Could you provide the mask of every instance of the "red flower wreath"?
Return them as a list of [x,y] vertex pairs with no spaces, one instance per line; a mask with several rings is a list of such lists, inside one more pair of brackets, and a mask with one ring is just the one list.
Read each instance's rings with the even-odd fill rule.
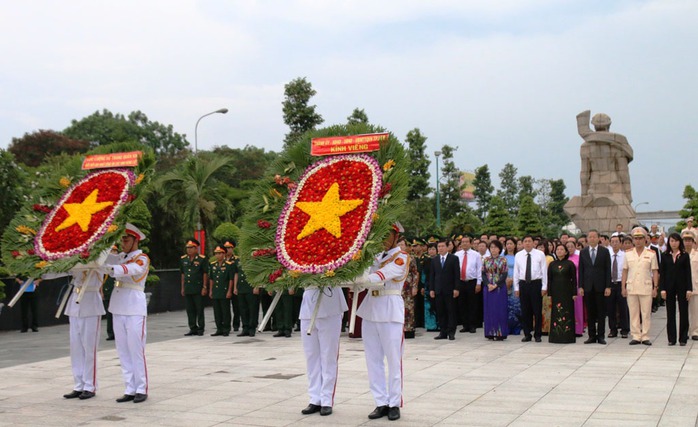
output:
[[46,218],[34,241],[35,251],[43,260],[53,260],[78,254],[88,254],[92,245],[106,233],[121,206],[127,202],[129,189],[135,182],[135,175],[130,170],[110,169],[95,172],[82,179],[67,191]]
[[321,273],[338,268],[350,261],[353,255],[359,251],[366,239],[372,224],[372,217],[376,210],[382,181],[382,174],[380,166],[372,156],[358,154],[331,157],[312,164],[306,171],[298,183],[295,191],[289,196],[286,205],[279,218],[276,237],[277,257],[284,266],[290,270],[313,273]]

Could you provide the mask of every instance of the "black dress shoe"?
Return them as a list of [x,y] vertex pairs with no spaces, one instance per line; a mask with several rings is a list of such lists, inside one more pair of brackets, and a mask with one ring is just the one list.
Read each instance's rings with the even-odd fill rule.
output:
[[399,407],[390,407],[389,410],[388,415],[388,419],[392,421],[397,420],[400,418],[400,411]]
[[320,415],[323,416],[327,416],[332,414],[332,407],[328,406],[322,406],[320,410]]
[[529,342],[533,339],[532,338],[531,336],[527,336],[523,337],[521,341],[524,342]]
[[621,338],[626,339],[628,338],[628,334],[626,332],[625,334],[621,333]]
[[38,328],[31,328],[33,332],[38,332],[39,331]]
[[136,393],[133,400],[134,403],[139,403],[144,402],[147,398],[147,394],[144,394]]
[[117,403],[121,403],[126,402],[133,401],[135,397],[134,395],[128,395],[126,394],[121,397],[122,398],[117,398],[116,401]]
[[597,340],[598,344],[606,345],[607,343],[605,339],[601,338],[600,338]]
[[315,413],[320,411],[321,410],[321,406],[313,404],[309,404],[306,408],[301,411],[302,414],[307,415]]
[[669,342],[668,345],[671,346],[675,346],[676,344],[676,342]]
[[250,335],[250,333],[246,331],[244,331],[236,335],[239,337],[251,336]]
[[108,336],[106,339],[106,341],[112,341],[116,338],[113,336]]
[[609,333],[607,337],[610,338],[616,338],[618,336],[617,332],[611,332],[613,333]]
[[256,333],[255,330],[253,330],[249,332],[248,335],[248,336],[253,337],[254,337]]
[[290,330],[288,332],[287,330],[284,334],[285,337],[289,338],[293,335],[292,334]]
[[445,335],[441,335],[441,334],[433,338],[436,340],[442,340],[447,338],[447,336]]
[[693,340],[694,340],[698,341],[698,335],[694,335],[690,338]]
[[388,415],[389,411],[389,407],[387,406],[380,406],[375,408],[373,412],[371,412],[368,416],[369,419],[376,419],[381,418]]
[[535,342],[538,343],[542,342],[542,341],[541,337],[535,337]]
[[220,334],[225,337],[229,336],[229,333],[227,332]]
[[596,337],[589,337],[585,342],[584,340],[584,344],[590,344],[598,342]]
[[459,331],[460,333],[464,333],[468,332],[468,329],[464,327],[465,328],[460,329]]
[[448,339],[451,340],[455,340],[455,338],[454,334],[449,334]]
[[184,336],[193,336],[197,334],[197,333],[193,331],[189,331],[188,333],[184,334]]
[[28,332],[28,329],[23,329],[19,332],[24,333]]
[[404,334],[404,338],[407,339],[414,339],[415,337],[415,331],[405,331]]
[[68,399],[79,398],[82,393],[82,391],[78,391],[74,390],[72,392],[67,394],[63,395],[64,398]]
[[212,334],[209,335],[212,336],[222,336],[223,334],[224,333],[216,332]]
[[652,344],[650,340],[645,340],[643,341],[642,342],[643,345],[651,346]]
[[686,346],[687,343],[685,342],[680,342],[680,346]]
[[202,336],[204,335],[204,331],[200,331],[195,335]]
[[279,331],[271,336],[276,337],[284,337],[285,335],[285,333],[281,331]]
[[469,331],[471,333],[476,333],[476,328],[470,328]]
[[629,345],[637,345],[641,344],[641,342],[637,340],[634,339],[629,342]]
[[88,391],[84,391],[80,394],[79,399],[81,400],[85,400],[96,396],[95,392]]

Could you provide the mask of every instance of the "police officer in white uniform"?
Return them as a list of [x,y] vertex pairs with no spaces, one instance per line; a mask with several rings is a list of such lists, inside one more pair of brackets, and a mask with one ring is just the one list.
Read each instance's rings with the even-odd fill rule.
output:
[[[101,318],[105,313],[100,291],[103,275],[97,270],[72,270],[74,287],[63,314],[69,316],[70,334],[70,351],[72,370],[75,384],[72,392],[64,395],[66,399],[78,398],[84,400],[95,396],[97,383],[96,358],[101,328]],[[82,296],[78,303],[78,298],[81,292]]]
[[[363,280],[374,284],[369,290],[366,297],[357,311],[357,315],[362,317],[362,332],[370,389],[374,397],[376,408],[369,416],[370,419],[377,419],[387,415],[390,421],[400,419],[400,408],[402,404],[402,361],[404,338],[403,330],[404,322],[404,301],[401,295],[402,287],[408,273],[409,257],[396,246],[400,233],[405,231],[397,222],[384,242],[385,251],[378,255],[367,276]],[[387,360],[388,370],[388,385],[386,381],[384,360]]]
[[138,403],[147,400],[148,388],[147,368],[145,356],[147,304],[144,290],[150,262],[148,257],[138,247],[139,242],[146,237],[136,226],[126,223],[126,232],[121,241],[121,248],[122,252],[117,255],[119,264],[107,265],[107,272],[117,280],[110,300],[109,310],[113,315],[113,320],[116,348],[121,364],[125,387],[124,396],[115,400],[121,403],[131,401]]
[[[330,415],[332,411],[338,367],[339,344],[343,314],[348,308],[344,295],[340,287],[308,288],[304,291],[300,310],[301,332],[303,346],[306,359],[308,382],[309,405],[301,411],[305,415],[319,412],[322,416]],[[307,334],[312,316],[318,304],[314,325],[309,335]]]

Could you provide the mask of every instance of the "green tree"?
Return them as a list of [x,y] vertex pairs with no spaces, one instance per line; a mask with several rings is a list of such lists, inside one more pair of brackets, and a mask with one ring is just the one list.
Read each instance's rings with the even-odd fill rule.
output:
[[463,205],[463,208],[461,209],[448,219],[444,228],[444,234],[450,236],[464,233],[467,234],[474,234],[482,228],[482,223],[475,213],[473,209],[467,205]]
[[424,197],[424,198],[413,200],[407,200],[405,206],[403,214],[401,216],[400,221],[405,229],[407,234],[413,235],[417,237],[422,237],[431,232],[435,232],[436,224],[434,209],[435,209],[435,199],[432,197]]
[[0,149],[0,194],[2,194],[2,203],[0,203],[0,231],[4,232],[5,229],[21,207],[24,199],[27,178],[25,169],[16,162],[15,158],[11,152]]
[[213,233],[213,237],[216,241],[217,244],[223,245],[227,241],[234,240],[236,243],[240,236],[240,229],[234,224],[230,222],[223,222],[214,229]]
[[529,196],[535,200],[537,193],[534,188],[534,182],[533,178],[529,175],[525,175],[518,178],[518,185],[519,189],[518,198],[519,201],[523,199],[524,197]]
[[507,210],[501,198],[497,196],[493,196],[489,202],[490,204],[490,208],[489,213],[485,219],[483,232],[490,234],[495,234],[499,236],[509,236],[517,234],[516,225],[513,219]]
[[85,140],[79,140],[70,138],[63,134],[50,130],[41,130],[30,133],[25,133],[23,137],[19,138],[13,138],[7,150],[14,155],[16,160],[28,166],[36,167],[40,165],[46,157],[64,153],[69,155],[87,152],[90,148],[90,143]]
[[691,216],[698,217],[698,192],[690,185],[686,185],[683,192],[682,196],[686,201],[685,205],[679,212],[682,220],[677,223],[676,228],[679,230],[681,230],[687,226],[685,219]]
[[443,221],[447,222],[458,214],[463,209],[463,205],[461,195],[460,172],[453,160],[453,154],[456,149],[448,145],[444,145],[442,149],[443,163],[441,183],[441,214]]
[[368,124],[369,122],[368,117],[364,110],[364,109],[355,108],[350,116],[347,117],[347,125],[364,124]]
[[284,96],[284,100],[282,103],[283,118],[285,123],[289,126],[290,132],[286,134],[284,141],[284,148],[288,148],[297,138],[307,131],[315,129],[316,126],[324,122],[324,120],[320,114],[316,112],[316,105],[309,105],[310,100],[317,92],[312,88],[312,84],[304,77],[302,78],[297,78],[285,85]]
[[570,200],[565,194],[566,186],[563,179],[559,179],[557,180],[550,180],[550,201],[544,208],[548,215],[550,223],[555,226],[558,230],[555,230],[555,235],[559,234],[560,229],[571,221],[564,209],[564,205]]
[[478,167],[475,171],[475,177],[473,183],[474,189],[473,193],[477,206],[476,212],[480,220],[484,221],[490,210],[492,195],[494,188],[491,182],[491,178],[489,168],[487,164]]
[[426,153],[426,143],[427,137],[421,134],[419,128],[415,128],[407,133],[406,140],[408,147],[407,153],[410,164],[409,179],[409,190],[407,200],[416,200],[424,198],[430,194],[432,190],[429,184],[430,176],[429,168],[431,163]]
[[500,188],[497,192],[497,196],[501,198],[504,203],[505,207],[511,215],[516,216],[519,208],[519,202],[518,198],[519,192],[519,184],[516,176],[517,174],[517,168],[510,163],[507,163],[503,168],[499,174],[500,182]]
[[152,148],[158,156],[163,155],[174,155],[183,150],[189,145],[185,136],[174,132],[172,125],[165,125],[155,121],[150,121],[146,115],[140,111],[131,112],[127,117],[121,114],[115,114],[105,109],[101,112],[97,111],[91,115],[79,120],[72,120],[70,126],[62,132],[70,138],[89,141],[96,145],[104,145],[121,142],[136,142]]
[[536,204],[531,196],[527,195],[521,201],[521,202],[517,217],[517,228],[520,234],[540,235],[543,231],[541,220],[541,214],[540,207]]
[[[224,156],[216,156],[209,159],[199,156],[189,158],[176,169],[158,178],[155,183],[154,188],[161,206],[168,211],[173,212],[177,218],[177,224],[181,227],[183,236],[188,236],[196,229],[202,229],[209,236],[214,224],[230,220],[232,211],[231,202],[224,197],[222,189],[225,184],[221,182],[221,178],[231,170],[232,159]],[[207,248],[211,247],[212,242],[207,242]]]

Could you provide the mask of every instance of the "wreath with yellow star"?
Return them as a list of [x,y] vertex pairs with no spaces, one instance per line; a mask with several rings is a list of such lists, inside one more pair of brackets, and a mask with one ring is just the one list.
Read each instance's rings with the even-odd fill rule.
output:
[[[146,149],[137,167],[133,169],[121,168],[82,171],[79,166],[82,162],[82,156],[76,156],[65,163],[62,168],[47,168],[43,171],[37,171],[38,180],[37,190],[29,194],[28,201],[12,220],[2,236],[2,258],[5,265],[12,274],[37,278],[46,273],[65,272],[77,264],[94,260],[118,241],[130,216],[131,211],[141,209],[142,201],[136,202],[144,187],[143,183],[152,173],[154,157],[151,151]],[[117,144],[92,150],[89,154],[102,154],[118,152],[132,148],[132,144]]]
[[381,143],[380,149],[373,152],[319,157],[310,155],[311,142],[313,138],[367,134],[385,132],[381,127],[364,124],[338,125],[307,133],[281,154],[249,197],[241,229],[240,246],[241,265],[252,286],[262,286],[269,290],[314,286],[335,286],[348,283],[372,264],[375,255],[383,250],[382,243],[399,217],[403,208],[408,186],[406,158],[402,144],[392,135]]

